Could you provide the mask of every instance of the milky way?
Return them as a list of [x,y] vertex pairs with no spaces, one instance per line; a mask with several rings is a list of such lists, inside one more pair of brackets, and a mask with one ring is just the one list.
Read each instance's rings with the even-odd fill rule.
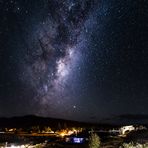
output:
[[[97,3],[93,1],[76,1],[54,1],[49,1],[45,4],[49,8],[48,14],[40,24],[37,24],[31,33],[31,41],[26,41],[29,46],[27,50],[29,54],[27,54],[23,65],[22,71],[24,72],[24,76],[22,77],[22,81],[32,86],[36,93],[33,99],[40,103],[40,108],[37,113],[39,114],[46,115],[52,114],[51,112],[57,108],[56,114],[70,110],[75,108],[77,100],[77,96],[75,94],[76,84],[79,83],[77,76],[80,72],[82,58],[82,51],[86,50],[85,41],[86,40],[85,33],[88,27],[87,22],[90,18],[90,15],[93,11],[93,9]],[[29,64],[26,64],[28,60]],[[64,104],[65,108],[63,109]]]

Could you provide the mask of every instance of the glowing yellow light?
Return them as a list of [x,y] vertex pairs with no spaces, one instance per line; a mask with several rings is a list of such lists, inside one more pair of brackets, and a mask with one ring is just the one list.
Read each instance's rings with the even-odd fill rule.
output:
[[59,134],[63,137],[67,134],[64,133]]

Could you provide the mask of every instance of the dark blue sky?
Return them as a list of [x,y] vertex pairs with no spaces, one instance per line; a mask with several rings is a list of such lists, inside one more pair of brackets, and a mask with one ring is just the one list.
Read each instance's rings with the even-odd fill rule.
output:
[[30,114],[53,117],[96,122],[102,119],[123,114],[147,114],[148,110],[147,106],[148,102],[148,79],[147,75],[148,71],[148,15],[146,1],[131,0],[127,1],[121,0],[86,0],[82,1],[66,0],[0,0],[0,60],[1,64],[0,69],[0,116],[10,116]]

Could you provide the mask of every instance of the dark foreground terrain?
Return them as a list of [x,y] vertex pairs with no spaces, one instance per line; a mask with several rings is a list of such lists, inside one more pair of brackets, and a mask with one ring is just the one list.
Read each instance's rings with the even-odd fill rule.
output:
[[[137,116],[137,118],[130,115],[126,116],[125,115],[114,119],[114,121],[109,119],[105,123],[97,124],[79,122],[60,119],[46,118],[29,115],[29,116],[20,117],[6,118],[0,118],[0,148],[43,148],[89,148],[90,138],[91,132],[96,133],[100,140],[100,148],[117,148],[121,147],[125,143],[130,143],[130,142],[143,144],[148,143],[147,117],[148,116]],[[120,128],[126,125],[131,125],[136,128],[131,131],[127,131],[123,135]],[[139,119],[144,123],[143,126],[140,126],[140,122]],[[121,121],[124,120],[123,124],[122,126]],[[71,135],[67,133],[72,132]],[[120,122],[117,122],[119,118]]]

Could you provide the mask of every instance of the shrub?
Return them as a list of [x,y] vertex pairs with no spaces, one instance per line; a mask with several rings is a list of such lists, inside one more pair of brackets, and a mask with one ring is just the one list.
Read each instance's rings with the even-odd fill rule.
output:
[[96,133],[91,132],[91,134],[89,140],[89,148],[100,148],[100,143],[101,145],[100,138]]
[[130,142],[131,143],[126,144],[128,143],[123,143],[123,145],[119,148],[148,148],[148,143],[144,144],[142,144]]

